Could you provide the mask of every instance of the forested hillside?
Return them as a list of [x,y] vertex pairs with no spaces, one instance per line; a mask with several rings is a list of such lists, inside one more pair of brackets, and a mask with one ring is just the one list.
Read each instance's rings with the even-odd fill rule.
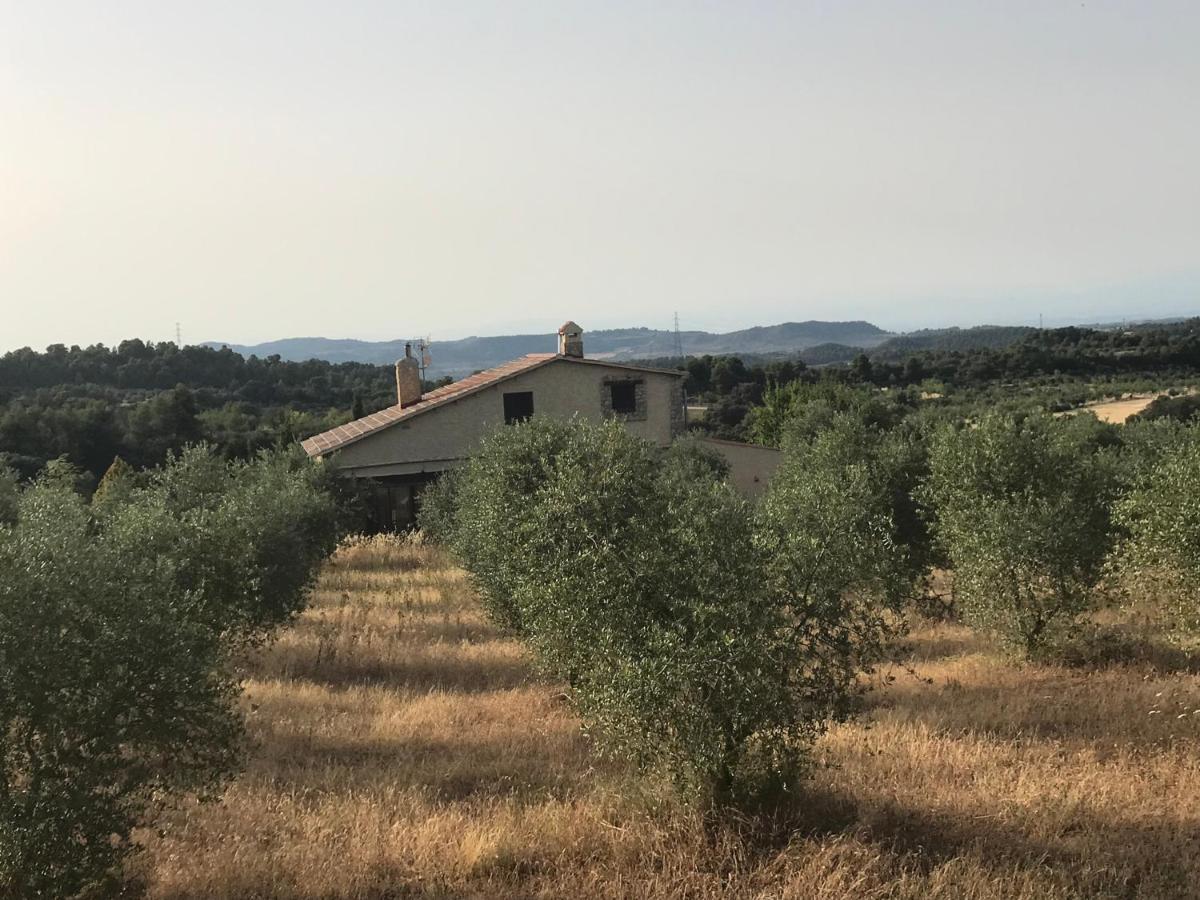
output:
[[214,443],[230,458],[246,458],[259,448],[292,441],[349,419],[354,408],[369,412],[393,402],[394,378],[391,367],[357,363],[287,362],[275,357],[247,359],[229,350],[129,340],[112,349],[99,345],[84,348],[53,345],[44,352],[22,349],[0,356],[0,457],[24,476],[31,476],[49,460],[64,456],[97,479],[118,455],[136,467],[158,465],[170,451],[201,440]]
[[[94,483],[117,455],[136,467],[154,466],[188,443],[209,441],[230,458],[246,458],[260,448],[293,441],[394,403],[394,377],[391,365],[313,360],[294,362],[275,356],[247,358],[231,350],[129,340],[113,348],[51,346],[43,352],[22,349],[0,356],[0,456],[26,478],[61,455],[90,474]],[[1024,404],[1062,410],[1100,396],[1118,382],[1126,389],[1159,390],[1167,379],[1184,379],[1200,374],[1200,319],[1111,330],[1072,327],[1041,330],[989,328],[927,332],[893,338],[870,352],[855,350],[850,361],[808,365],[800,355],[691,355],[685,360],[664,355],[646,360],[655,365],[686,368],[688,397],[712,407],[703,426],[725,437],[756,439],[751,412],[771,402],[768,388],[822,382],[869,384],[888,389],[907,388],[942,395],[942,406]]]

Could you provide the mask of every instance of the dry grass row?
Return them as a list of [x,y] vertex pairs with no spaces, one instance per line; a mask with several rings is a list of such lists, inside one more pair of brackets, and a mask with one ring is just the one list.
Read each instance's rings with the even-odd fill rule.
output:
[[150,895],[157,898],[591,897],[968,898],[1195,897],[1200,880],[1200,678],[1129,666],[1091,673],[1005,663],[965,629],[937,625],[913,635],[909,673],[878,691],[861,721],[834,729],[820,745],[823,765],[806,793],[798,826],[788,832],[733,825],[707,830],[700,816],[617,765],[597,763],[555,686],[535,680],[522,648],[484,622],[462,576],[429,547],[378,539],[344,549],[325,572],[311,610],[255,662],[245,698],[257,747],[247,771],[220,803],[188,806],[164,820],[139,865]]

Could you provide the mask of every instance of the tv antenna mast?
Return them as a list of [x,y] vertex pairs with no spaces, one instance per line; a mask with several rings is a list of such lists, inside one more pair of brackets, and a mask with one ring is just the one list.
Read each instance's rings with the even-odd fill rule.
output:
[[420,374],[420,378],[424,381],[426,377],[426,369],[432,364],[432,358],[430,352],[431,338],[427,336],[406,341],[411,346],[415,352],[418,363]]
[[427,336],[418,340],[417,345],[420,366],[421,378],[425,380],[426,370],[431,364],[432,360],[430,351],[431,339]]

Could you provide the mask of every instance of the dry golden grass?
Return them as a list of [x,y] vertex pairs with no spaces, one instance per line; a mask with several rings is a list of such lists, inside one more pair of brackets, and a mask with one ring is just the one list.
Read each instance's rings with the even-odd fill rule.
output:
[[1158,395],[1138,395],[1084,405],[1081,410],[1089,411],[1096,415],[1103,422],[1114,424],[1122,424],[1128,419],[1144,410]]
[[[1158,397],[1162,396],[1162,392],[1144,394],[1125,394],[1120,396],[1092,402],[1059,415],[1073,415],[1082,412],[1090,412],[1103,422],[1114,424],[1124,424],[1129,418],[1140,413]],[[1194,388],[1188,387],[1185,392],[1189,394],[1196,392]]]
[[930,626],[914,634],[909,662],[920,679],[897,668],[895,683],[878,691],[866,716],[827,735],[799,826],[787,831],[731,825],[706,829],[701,818],[617,766],[597,763],[555,686],[534,680],[521,647],[483,622],[461,575],[429,548],[376,540],[342,552],[324,575],[311,610],[255,662],[245,697],[257,748],[246,771],[219,804],[192,805],[169,816],[139,862],[139,875],[156,898],[617,897],[924,898],[1188,897],[1200,895],[1200,678],[1131,667],[1085,673],[1004,663],[964,628]]

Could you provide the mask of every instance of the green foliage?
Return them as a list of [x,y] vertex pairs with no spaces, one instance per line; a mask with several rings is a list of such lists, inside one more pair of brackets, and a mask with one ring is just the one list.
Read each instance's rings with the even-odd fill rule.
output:
[[1187,394],[1178,396],[1161,395],[1156,398],[1144,409],[1133,418],[1142,421],[1153,421],[1163,419],[1191,424],[1200,418],[1200,394]]
[[[686,451],[665,454],[613,423],[601,425],[536,420],[496,432],[435,501],[437,529],[468,568],[493,616],[522,633],[548,671],[570,683],[575,704],[600,747],[671,775],[684,791],[717,802],[740,800],[789,785],[805,768],[811,743],[830,719],[849,712],[861,667],[876,656],[887,627],[867,607],[892,572],[883,562],[866,577],[848,570],[874,557],[866,544],[886,541],[887,524],[844,509],[831,510],[845,495],[782,493],[760,526],[749,504]],[[854,529],[855,550],[830,564],[818,550],[794,566],[769,564],[793,528],[808,526]],[[841,548],[844,535],[828,535],[830,546]]]
[[767,446],[780,447],[790,440],[808,441],[829,427],[838,416],[846,416],[872,427],[886,430],[895,426],[912,410],[911,399],[904,393],[886,394],[876,389],[844,384],[834,380],[825,380],[812,383],[795,381],[779,387],[770,387],[764,394],[763,405],[752,410],[746,428],[753,441]]
[[461,469],[452,469],[442,473],[435,481],[427,485],[422,491],[419,518],[419,524],[425,538],[448,548],[455,539],[455,525],[457,510],[457,490]]
[[1169,629],[1194,635],[1200,628],[1200,438],[1190,429],[1177,434],[1175,444],[1161,452],[1154,464],[1146,467],[1129,492],[1117,503],[1114,518],[1126,534],[1114,559],[1114,567],[1136,608],[1150,607]]
[[729,476],[730,468],[728,461],[719,453],[710,447],[693,438],[683,437],[673,442],[663,455],[664,466],[675,471],[682,477],[688,478],[724,480]]
[[1111,542],[1110,509],[1116,482],[1114,454],[1101,445],[1104,432],[1085,420],[1035,415],[1019,420],[995,414],[961,430],[946,429],[937,434],[932,444],[928,493],[937,516],[936,534],[954,566],[956,592],[964,619],[992,631],[1009,644],[1031,654],[1057,630],[1094,605],[1093,591]]
[[0,527],[15,524],[17,517],[19,494],[19,483],[15,472],[0,463]]
[[394,402],[394,374],[391,367],[353,363],[333,364],[321,361],[287,362],[276,357],[247,359],[228,350],[126,341],[116,348],[54,346],[39,354],[24,348],[0,356],[0,450],[23,477],[30,478],[51,459],[63,455],[97,479],[118,454],[137,469],[158,465],[188,444],[203,440],[218,447],[223,456],[246,459],[292,435],[303,437],[344,423],[356,395],[366,414]]
[[64,455],[49,461],[38,475],[38,481],[43,484],[54,486],[79,494],[86,494],[90,488],[91,480],[87,473],[73,463]]
[[[297,450],[265,451],[250,463],[222,460],[210,447],[190,447],[151,474],[146,486],[134,492],[132,501],[113,511],[105,527],[130,557],[141,557],[154,567],[170,566],[175,583],[192,594],[196,604],[193,614],[228,636],[253,639],[285,621],[301,609],[322,561],[333,551],[338,535],[338,506],[324,486],[324,472]],[[179,545],[192,548],[186,555],[172,553]]]
[[879,655],[895,627],[894,615],[920,572],[903,546],[895,513],[894,482],[904,477],[901,444],[849,417],[839,416],[830,428],[810,440],[791,442],[760,506],[757,541],[771,590],[786,599],[789,615],[804,624],[807,654],[823,657],[826,672],[834,672],[843,694],[849,695],[854,675]]
[[184,446],[201,440],[202,434],[194,393],[185,386],[179,385],[172,390],[165,391],[137,404],[130,410],[126,421],[127,439],[132,457],[140,465],[154,464]]
[[506,428],[497,432],[467,466],[462,467],[451,482],[443,478],[444,489],[425,492],[422,519],[430,523],[435,534],[449,537],[448,546],[467,565],[489,615],[501,626],[520,632],[524,630],[523,614],[515,594],[529,576],[527,558],[543,524],[533,520],[529,505],[551,475],[556,460],[573,438],[574,427],[567,423],[539,420],[536,427]]
[[761,405],[751,410],[747,418],[746,429],[748,435],[753,442],[766,446],[779,447],[783,440],[785,428],[788,422],[795,414],[802,401],[800,397],[805,387],[796,381],[783,385],[771,384],[765,389]]
[[0,897],[64,897],[111,887],[121,860],[131,849],[130,832],[149,810],[181,792],[211,789],[236,766],[242,727],[234,705],[238,685],[226,672],[224,651],[215,633],[189,615],[193,599],[170,578],[167,567],[131,566],[125,547],[97,531],[81,498],[61,484],[43,480],[21,497],[18,525],[0,531],[0,829]]
[[839,472],[839,467],[858,466],[874,478],[874,510],[890,520],[890,538],[910,582],[924,575],[935,560],[928,524],[929,515],[917,496],[917,488],[928,473],[927,432],[911,414],[914,400],[904,392],[882,392],[875,389],[850,386],[833,381],[811,383],[796,382],[768,390],[762,407],[752,411],[750,430],[757,442],[788,448],[789,454],[783,468],[783,479],[802,483],[809,477],[806,467],[813,466],[815,472]]
[[301,608],[321,559],[334,547],[336,508],[323,484],[326,474],[296,451],[262,454],[250,463],[224,461],[208,448],[189,448],[137,488],[117,466],[91,507],[75,492],[70,465],[59,465],[17,498],[15,523],[0,531],[0,897],[61,897],[117,891],[120,863],[133,848],[130,832],[172,797],[214,789],[237,766],[243,733],[230,654]]

